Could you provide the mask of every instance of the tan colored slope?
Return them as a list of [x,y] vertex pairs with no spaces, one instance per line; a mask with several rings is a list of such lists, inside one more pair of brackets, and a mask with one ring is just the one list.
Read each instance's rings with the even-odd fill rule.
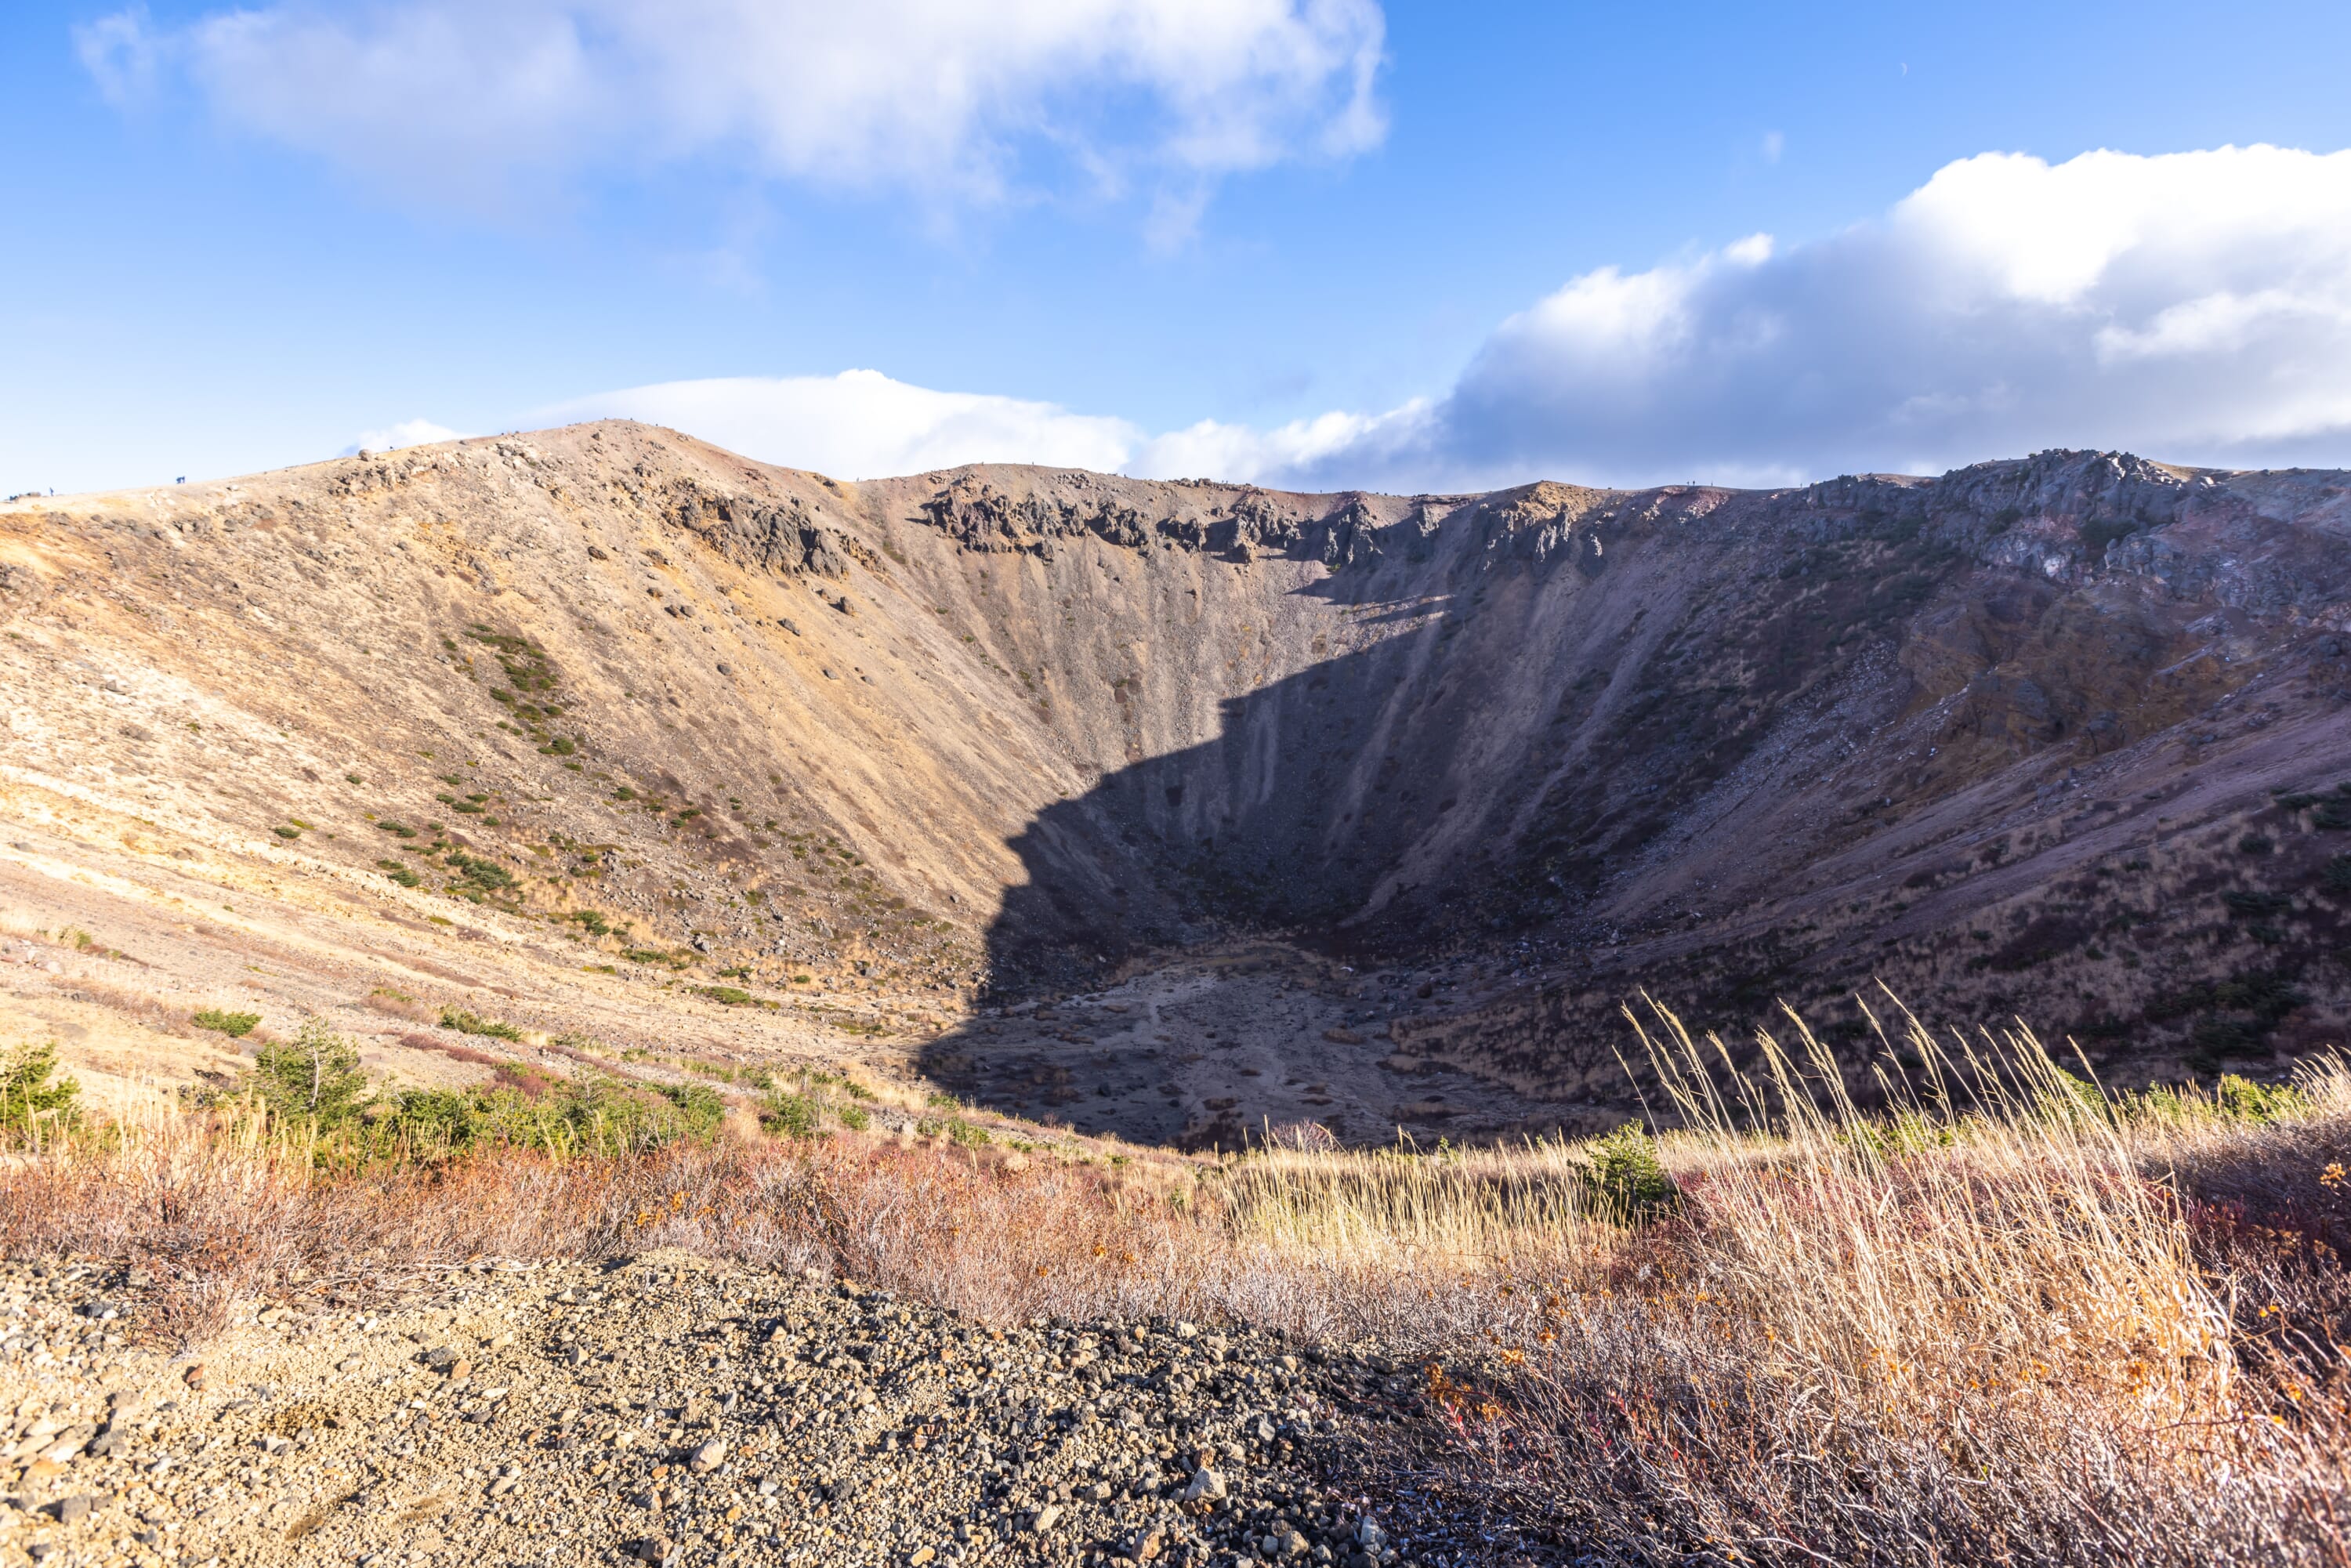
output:
[[[7,683],[1,918],[25,933],[85,930],[158,1008],[256,997],[273,1029],[333,1009],[399,1071],[445,1071],[431,1030],[367,1005],[376,988],[623,1046],[758,1060],[858,1058],[871,1073],[938,1078],[987,1103],[1145,1138],[1228,1142],[1269,1121],[1320,1120],[1352,1138],[1616,1115],[1615,1003],[1646,983],[1734,1028],[1785,994],[1817,1002],[1887,975],[1935,1009],[2113,1024],[2149,1046],[2131,1072],[2307,1049],[2344,1015],[2325,808],[2273,808],[2266,790],[2331,790],[2345,737],[2346,487],[2325,475],[2211,476],[2105,454],[2051,454],[1927,480],[1862,476],[1792,491],[1521,489],[1462,497],[1311,496],[1006,466],[853,485],[750,462],[666,431],[610,423],[333,462],[231,482],[0,508],[0,676]],[[6,1033],[69,1032],[64,977],[31,980]],[[1075,1013],[999,1012],[1008,997],[1074,992]],[[2210,988],[2269,975],[2258,1017]]]

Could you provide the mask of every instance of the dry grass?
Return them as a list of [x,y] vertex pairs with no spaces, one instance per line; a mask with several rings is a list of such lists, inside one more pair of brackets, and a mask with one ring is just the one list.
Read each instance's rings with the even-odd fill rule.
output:
[[1679,1193],[1647,1224],[1622,1224],[1588,1148],[1556,1144],[1440,1155],[1267,1152],[1217,1167],[1142,1155],[1094,1165],[863,1136],[676,1146],[640,1158],[562,1161],[515,1155],[319,1177],[295,1142],[254,1124],[166,1118],[84,1139],[0,1169],[0,1246],[165,1262],[153,1320],[189,1338],[209,1332],[230,1300],[313,1271],[311,1289],[395,1289],[420,1266],[483,1257],[606,1256],[667,1245],[769,1267],[836,1269],[986,1318],[1234,1318],[1427,1360],[1426,1419],[1390,1458],[1519,1538],[1634,1563],[1701,1551],[1792,1563],[2345,1563],[2346,1407],[2344,1160],[2351,1159],[2351,1072],[2323,1062],[2291,1099],[2233,1108],[2193,1093],[2116,1107],[2083,1094],[2027,1035],[1939,1041],[1902,1018],[1890,1042],[1927,1063],[1917,1082],[1876,1085],[1896,1113],[1865,1119],[1827,1056],[1803,1031],[1761,1039],[1751,1078],[1661,1012],[1646,1022],[1652,1055],[1685,1127],[1658,1146]]

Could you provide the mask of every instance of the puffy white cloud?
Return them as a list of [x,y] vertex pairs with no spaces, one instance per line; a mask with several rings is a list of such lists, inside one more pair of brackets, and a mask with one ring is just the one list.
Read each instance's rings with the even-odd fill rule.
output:
[[2098,151],[2053,165],[2030,156],[1991,153],[1949,164],[1880,219],[1794,247],[1761,234],[1639,271],[1605,267],[1583,274],[1496,327],[1445,395],[1376,416],[1334,413],[1265,432],[1206,423],[1139,448],[1137,466],[1308,486],[1473,487],[1552,476],[1634,486],[1688,479],[1768,486],[1860,470],[1928,472],[2057,445],[2129,448],[2162,459],[2219,466],[2351,465],[2351,157],[2255,145],[2151,157]]
[[2124,446],[2169,460],[2221,465],[2351,462],[2351,152],[2326,155],[2257,145],[2151,157],[2096,151],[2054,165],[2027,155],[1988,154],[1950,163],[1883,217],[1816,242],[1782,249],[1762,236],[1629,275],[1609,267],[1583,275],[1498,327],[1437,410],[1416,450],[1367,455],[1423,482],[1519,478],[1543,472],[1643,483],[1700,476],[1752,481],[1876,468],[1926,471],[2054,445]]
[[183,72],[224,120],[411,191],[480,200],[510,190],[515,176],[709,153],[743,159],[766,172],[852,188],[897,184],[957,199],[990,199],[1021,179],[1025,161],[1050,160],[1098,186],[1172,182],[1176,213],[1216,176],[1305,154],[1345,155],[1375,144],[1385,130],[1374,86],[1384,37],[1377,0],[381,0],[331,7],[307,0],[278,0],[159,28],[140,7],[108,16],[77,30],[80,57],[110,97],[128,101],[152,90],[161,60]]
[[993,394],[943,392],[900,382],[872,370],[852,370],[835,376],[711,378],[617,390],[560,403],[533,415],[541,423],[623,417],[670,426],[748,456],[852,479],[893,476],[983,462],[1022,463],[1158,477],[1274,478],[1308,471],[1330,461],[1364,462],[1397,449],[1417,452],[1430,411],[1419,402],[1380,416],[1332,413],[1265,430],[1209,421],[1154,437],[1127,419],[1074,413],[1054,404]]
[[1120,469],[1143,441],[1139,429],[1121,419],[1074,414],[1055,405],[994,395],[935,391],[896,381],[872,370],[852,370],[832,377],[719,378],[656,384],[597,394],[543,411],[543,417],[562,421],[622,416],[670,426],[756,458],[848,478],[884,477],[980,462],[1015,462],[1107,471]]
[[1340,466],[1389,467],[1401,456],[1416,456],[1428,437],[1429,404],[1416,401],[1380,416],[1332,412],[1261,431],[1248,426],[1206,420],[1141,443],[1121,465],[1123,472],[1154,478],[1201,477],[1234,481],[1280,480]]
[[389,427],[363,432],[355,443],[343,450],[341,455],[352,455],[362,451],[383,451],[463,439],[462,434],[430,421],[419,418],[400,422]]
[[1989,154],[1951,163],[1879,219],[1796,246],[1758,235],[1638,271],[1589,271],[1496,326],[1448,392],[1380,413],[1332,412],[1266,429],[1208,420],[1155,436],[1127,421],[995,395],[931,392],[866,371],[829,378],[689,382],[611,393],[553,411],[563,417],[623,413],[667,423],[775,461],[868,478],[977,461],[1015,461],[1321,488],[1451,489],[1549,476],[1637,485],[1690,479],[1773,485],[1865,469],[1926,472],[2058,445],[2129,448],[2159,459],[2215,465],[2351,465],[2351,158],[2259,146],[2149,157],[2095,152],[2055,165],[2025,155]]

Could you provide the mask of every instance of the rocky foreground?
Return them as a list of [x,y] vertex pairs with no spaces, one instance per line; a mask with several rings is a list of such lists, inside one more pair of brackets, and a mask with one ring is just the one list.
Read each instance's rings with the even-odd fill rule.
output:
[[0,1270],[0,1390],[8,1424],[0,1486],[0,1563],[136,1564],[349,1561],[368,1568],[449,1563],[879,1564],[1150,1562],[1178,1565],[1275,1560],[1354,1564],[1492,1561],[1510,1545],[1443,1516],[1440,1498],[1382,1480],[1384,1433],[1419,1404],[1420,1373],[1376,1354],[1181,1323],[1034,1323],[1001,1333],[845,1281],[722,1268],[658,1252],[619,1264],[486,1265],[360,1288],[308,1281],[185,1354],[153,1347],[147,1276],[94,1263],[12,1264]]

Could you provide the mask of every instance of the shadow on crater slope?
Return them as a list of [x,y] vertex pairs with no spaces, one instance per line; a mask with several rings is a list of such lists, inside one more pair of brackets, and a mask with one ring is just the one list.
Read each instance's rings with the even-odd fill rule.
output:
[[[1439,526],[1299,591],[1337,604],[1360,643],[1222,703],[1214,737],[1104,772],[1091,789],[1041,810],[1011,842],[1024,871],[986,937],[998,1011],[932,1044],[926,1069],[969,1097],[1139,1138],[1227,1142],[1273,1122],[1319,1120],[1348,1138],[1602,1125],[1638,1107],[1616,1054],[1629,1040],[1615,1009],[1645,987],[1737,1034],[1793,1000],[1831,1033],[1865,1096],[1875,1043],[1851,998],[1881,980],[1933,1014],[1971,1019],[2014,1010],[2081,1034],[2120,1079],[2271,1064],[2336,1028],[2343,989],[2328,812],[2312,807],[2344,752],[2345,647],[2313,626],[2339,596],[2345,552],[2325,523],[2280,519],[2275,497],[2234,497],[2077,456],[1937,481],[1855,481],[1797,495],[1615,499],[1539,552],[1499,552],[1474,514]],[[2294,1001],[2241,1019],[2228,1009],[2248,974]],[[2025,538],[2015,497],[2039,496],[2039,533]],[[2249,929],[2252,907],[2296,917]]]

